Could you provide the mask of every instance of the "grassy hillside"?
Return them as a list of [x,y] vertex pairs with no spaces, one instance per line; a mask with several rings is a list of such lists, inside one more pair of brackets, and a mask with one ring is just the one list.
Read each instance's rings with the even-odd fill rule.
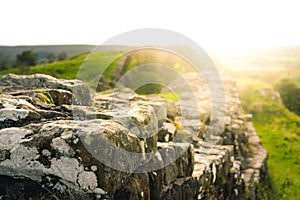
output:
[[287,109],[279,102],[274,92],[273,85],[283,77],[293,80],[298,81],[300,80],[300,69],[287,69],[283,70],[270,72],[270,71],[252,71],[247,73],[243,72],[235,72],[234,75],[237,79],[240,91],[242,104],[245,111],[253,114],[253,123],[269,155],[268,166],[271,178],[277,192],[278,199],[287,199],[296,200],[300,199],[299,189],[300,185],[300,117]]
[[9,63],[12,65],[14,64],[17,54],[19,54],[23,52],[24,51],[31,51],[37,54],[38,56],[38,60],[41,60],[46,57],[47,54],[50,54],[57,55],[63,52],[66,53],[67,57],[72,57],[79,54],[86,52],[89,52],[96,46],[92,45],[45,45],[41,45],[39,46],[0,46],[0,55],[1,55],[7,58]]
[[[28,71],[24,74],[30,74],[41,73],[50,75],[58,78],[69,79],[76,79],[78,71],[82,65],[84,61],[87,62],[83,65],[85,66],[85,71],[80,73],[86,76],[95,76],[95,72],[101,71],[100,67],[105,66],[104,62],[109,58],[114,58],[123,54],[120,52],[97,52],[92,55],[86,53],[75,56],[67,60],[63,61],[29,67]],[[113,63],[109,63],[110,67],[103,73],[109,78],[107,79],[111,78],[112,72],[117,65],[120,59],[116,59]],[[21,73],[19,68],[7,69],[9,70],[0,71],[0,76],[11,73],[17,74],[21,74]],[[89,80],[85,76],[85,80]],[[87,56],[89,56],[88,58],[87,60]]]
[[[37,54],[37,63],[47,63],[48,61],[47,56],[51,55],[58,60],[57,58],[59,54],[65,53],[68,59],[69,58],[73,57],[80,54],[90,52],[96,48],[98,46],[94,45],[40,45],[38,46],[0,46],[0,67],[2,62],[6,63],[5,64],[5,69],[10,68],[14,66],[16,62],[16,56],[21,53],[25,51],[30,51],[36,54]],[[100,47],[102,48],[97,48],[97,51],[101,52],[118,51],[122,51],[129,47],[125,47],[127,46],[110,45],[104,46],[104,45]]]
[[274,188],[278,191],[275,195],[279,199],[296,200],[300,200],[300,192],[299,194],[300,183],[300,117],[286,108],[279,100],[275,89],[277,84],[282,80],[287,80],[300,85],[300,45],[293,47],[286,47],[267,49],[255,50],[244,52],[226,53],[222,53],[215,56],[216,60],[219,65],[224,67],[226,72],[231,74],[237,80],[240,91],[241,102],[245,112],[253,114],[253,123],[269,155],[268,164],[270,175]]
[[[57,62],[49,64],[38,65],[36,66],[30,67],[28,72],[25,74],[42,73],[47,74],[58,78],[73,79],[76,77],[76,74],[81,64],[84,60],[87,55],[88,54],[82,54],[78,56],[77,56],[65,61]],[[14,69],[10,69],[2,71],[0,73],[1,76],[7,74],[11,73],[15,74],[19,74],[21,73],[19,69],[17,68],[12,68]]]

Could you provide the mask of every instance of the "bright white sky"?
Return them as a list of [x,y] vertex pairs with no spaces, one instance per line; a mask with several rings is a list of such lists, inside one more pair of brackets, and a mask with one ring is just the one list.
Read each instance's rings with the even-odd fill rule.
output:
[[197,0],[187,0],[183,1],[169,0],[153,0],[149,1],[143,0],[108,0],[104,1],[98,0],[86,0],[82,1],[70,0],[1,0],[0,5],[0,45],[25,45],[48,44],[100,44],[115,35],[138,28],[161,28],[176,31],[192,39],[205,49],[210,50],[235,49],[259,47],[267,47],[293,45],[300,45],[300,1],[292,1],[286,0],[282,1],[250,0],[252,1],[210,0],[205,1]]

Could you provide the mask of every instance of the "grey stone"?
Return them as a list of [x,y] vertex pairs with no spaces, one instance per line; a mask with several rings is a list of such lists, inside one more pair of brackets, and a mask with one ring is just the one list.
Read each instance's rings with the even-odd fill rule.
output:
[[158,133],[158,141],[163,142],[168,142],[173,140],[175,136],[177,129],[175,125],[174,124],[165,122],[159,130]]
[[[48,190],[64,193],[72,190],[103,199],[212,199],[236,199],[241,198],[256,199],[255,185],[262,182],[267,174],[267,154],[251,122],[251,115],[243,114],[237,88],[233,80],[225,77],[224,82],[226,97],[226,108],[216,107],[217,114],[226,111],[225,115],[211,119],[211,98],[204,82],[198,79],[195,74],[191,73],[183,76],[191,83],[192,94],[190,90],[182,94],[181,99],[183,104],[171,102],[158,97],[141,97],[125,87],[121,93],[111,91],[95,94],[92,106],[90,97],[83,99],[88,92],[87,87],[80,81],[59,80],[52,77],[41,75],[32,75],[26,76],[8,75],[0,78],[0,86],[4,93],[0,95],[0,186],[5,188],[1,178],[8,177],[15,181],[13,185],[24,179],[37,182]],[[46,99],[40,92],[53,96],[52,100]],[[175,81],[173,87],[186,87]],[[214,89],[221,90],[222,86],[218,85]],[[210,70],[202,73],[211,74]],[[219,102],[223,97],[217,97]]]
[[81,81],[77,80],[69,80],[57,79],[53,77],[46,75],[41,74],[27,75],[21,75],[10,74],[3,76],[0,80],[0,86],[5,87],[6,87],[4,91],[13,91],[16,89],[37,89],[41,88],[62,89],[67,90],[72,92],[75,97],[74,102],[75,104],[86,105],[90,105],[91,103],[91,99],[88,87]]
[[84,171],[80,173],[79,172],[78,178],[78,182],[80,186],[83,190],[92,191],[96,189],[97,187],[97,179],[96,175],[92,172],[88,172]]
[[10,150],[15,146],[20,143],[25,136],[25,135],[33,133],[31,131],[23,128],[8,128],[0,130],[0,149],[3,150]]

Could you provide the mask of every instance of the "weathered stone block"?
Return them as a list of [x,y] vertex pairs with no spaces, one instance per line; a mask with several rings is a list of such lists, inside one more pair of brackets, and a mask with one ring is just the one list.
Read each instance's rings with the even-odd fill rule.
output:
[[161,142],[168,142],[173,140],[175,136],[177,129],[174,124],[165,122],[159,130],[158,133],[158,141]]
[[11,92],[16,90],[25,89],[37,89],[42,88],[57,89],[61,89],[71,91],[75,97],[73,103],[83,105],[91,105],[91,99],[88,87],[82,81],[78,80],[69,80],[57,79],[53,77],[46,75],[41,74],[27,75],[21,75],[9,74],[0,78],[0,86],[4,87],[3,92]]

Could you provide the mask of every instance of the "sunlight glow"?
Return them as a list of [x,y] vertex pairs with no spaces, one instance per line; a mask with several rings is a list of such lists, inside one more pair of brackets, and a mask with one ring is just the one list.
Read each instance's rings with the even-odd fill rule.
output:
[[179,1],[164,0],[142,1],[137,0],[121,1],[114,0],[108,1],[91,0],[85,1],[61,1],[57,0],[45,1],[31,0],[23,1],[11,0],[9,1],[1,1],[0,6],[1,10],[0,15],[1,24],[0,39],[0,45],[25,45],[48,44],[100,44],[111,37],[126,31],[141,28],[160,28],[172,30],[183,34],[192,39],[205,49],[214,50],[232,50],[248,48],[267,47],[293,45],[300,45],[300,28],[299,24],[300,14],[298,1]]

